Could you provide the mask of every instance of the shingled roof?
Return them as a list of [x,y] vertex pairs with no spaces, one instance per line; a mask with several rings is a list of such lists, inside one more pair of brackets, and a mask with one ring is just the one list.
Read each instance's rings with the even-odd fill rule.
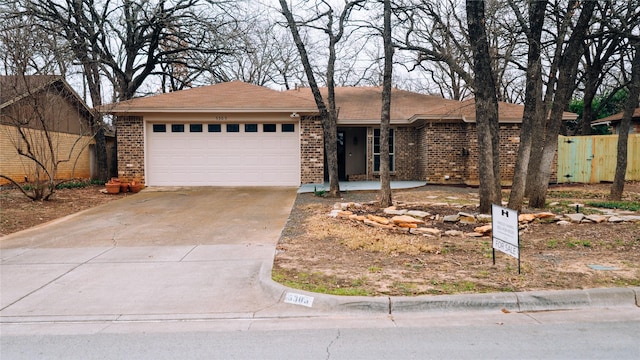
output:
[[100,111],[117,114],[172,112],[178,113],[195,112],[283,112],[317,113],[317,107],[312,100],[268,88],[239,81],[228,82],[145,97],[133,99],[113,104],[101,106]]
[[[234,81],[139,98],[102,106],[101,111],[116,114],[169,113],[240,112],[296,112],[306,114],[314,114],[318,113],[310,88],[299,88],[283,92],[239,81]],[[417,93],[393,88],[392,92],[391,113],[391,123],[396,125],[411,124],[421,120],[448,122],[456,121],[467,122],[475,122],[475,104],[473,99],[464,101],[451,100],[436,96]],[[335,91],[339,125],[373,125],[380,123],[381,99],[382,87],[336,87]],[[521,105],[499,102],[500,123],[518,123],[522,121],[524,107]],[[571,113],[565,113],[564,120],[574,119],[576,115]],[[321,91],[326,102],[327,89],[322,87]]]
[[[590,123],[593,125],[599,125],[607,123],[621,121],[623,117],[624,113],[625,112],[620,112],[601,119],[594,120]],[[636,108],[633,113],[632,118],[640,118],[640,108]]]
[[[393,88],[392,92],[391,111],[391,123],[399,125],[413,123],[420,120],[447,122],[455,121],[470,122],[475,122],[476,118],[475,111],[475,100],[457,101],[436,96],[417,93]],[[381,102],[382,87],[335,87],[336,103],[340,125],[356,125],[375,124],[380,122]],[[499,118],[502,123],[518,123],[522,121],[524,106],[499,101]],[[301,88],[288,91],[312,98],[312,94],[310,88]],[[566,112],[562,118],[566,120],[575,119],[575,114]],[[328,89],[324,88],[320,91],[326,99]]]

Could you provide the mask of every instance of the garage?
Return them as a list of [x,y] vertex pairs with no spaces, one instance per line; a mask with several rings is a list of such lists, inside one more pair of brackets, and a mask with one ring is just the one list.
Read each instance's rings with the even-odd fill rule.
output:
[[185,123],[173,122],[148,122],[145,126],[145,143],[146,181],[149,186],[300,186],[300,139],[298,122],[286,123],[265,122],[235,123],[209,122]]
[[125,179],[137,179],[147,186],[299,186],[303,183],[322,182],[324,150],[321,121],[315,101],[306,97],[238,81],[232,81],[133,99],[100,107],[100,111],[113,115],[117,138],[118,177]]

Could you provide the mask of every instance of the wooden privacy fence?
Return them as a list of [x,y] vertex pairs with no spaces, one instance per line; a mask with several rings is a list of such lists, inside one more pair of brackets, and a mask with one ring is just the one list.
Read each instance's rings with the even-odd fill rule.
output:
[[[571,137],[559,136],[558,141],[558,183],[565,183],[572,182],[577,183],[589,183],[612,182],[614,178],[617,158],[617,147],[618,135],[594,135],[592,136],[575,136]],[[626,180],[640,180],[640,134],[630,134],[628,142]]]

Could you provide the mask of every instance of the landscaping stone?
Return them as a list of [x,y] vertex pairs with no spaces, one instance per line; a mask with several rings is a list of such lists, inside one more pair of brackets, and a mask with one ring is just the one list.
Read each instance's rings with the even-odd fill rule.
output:
[[534,214],[520,214],[518,217],[518,221],[527,223],[531,222],[536,219],[536,215]]
[[393,229],[394,227],[395,226],[382,224],[381,223],[368,219],[366,219],[362,222],[365,224],[374,227],[385,229]]
[[576,213],[574,214],[565,214],[565,217],[569,218],[572,223],[579,223],[584,219],[585,215],[581,213]]
[[613,223],[625,222],[624,221],[624,219],[620,217],[616,216],[611,216],[608,220],[608,222]]
[[392,217],[391,221],[396,224],[403,223],[412,223],[416,224],[419,223],[423,223],[423,221],[414,217],[406,215],[400,215]]
[[366,217],[370,220],[383,225],[388,225],[390,222],[390,220],[386,218],[370,214]]
[[457,230],[448,230],[443,233],[447,236],[455,237],[462,236],[464,235],[464,232]]
[[484,235],[484,234],[476,232],[472,232],[470,233],[466,233],[465,236],[468,237],[483,237]]
[[485,234],[487,234],[491,232],[492,230],[492,225],[486,225],[482,226],[474,228],[474,231],[478,233]]
[[557,202],[553,202],[548,205],[550,207],[554,207],[559,205],[561,203]]
[[421,219],[431,215],[429,212],[422,211],[416,210],[410,210],[406,212],[406,215],[412,216],[414,217],[421,218]]
[[562,220],[557,222],[557,225],[566,226],[571,225],[571,222],[564,220]]
[[338,214],[343,210],[337,209],[333,209],[329,214],[330,217],[337,218]]
[[403,215],[407,213],[407,210],[403,209],[399,210],[396,206],[392,206],[387,208],[386,208],[382,211],[386,214],[391,215]]
[[602,215],[593,214],[591,215],[587,215],[586,218],[587,219],[590,221],[597,223],[599,223],[603,222],[607,220],[607,217]]
[[476,216],[477,221],[481,223],[488,223],[492,222],[492,216],[487,214],[480,214]]
[[636,215],[625,215],[621,217],[624,221],[633,222],[639,222],[640,220],[640,216]]
[[415,223],[396,223],[397,226],[401,228],[416,228],[419,226]]
[[448,215],[443,217],[443,221],[446,222],[457,222],[460,218],[461,217],[457,214],[453,215]]
[[342,210],[344,211],[339,211],[337,215],[338,218],[347,219],[349,219],[350,216],[354,214],[353,213],[352,211]]
[[541,219],[555,218],[556,216],[556,214],[549,212],[543,212],[541,213],[535,214],[536,218]]
[[359,221],[363,221],[367,218],[365,216],[361,215],[354,215],[356,214],[349,216],[350,221],[351,220]]
[[461,216],[458,221],[462,224],[475,224],[476,222],[476,220],[474,216]]
[[441,231],[439,229],[431,228],[415,228],[410,230],[410,232],[413,234],[427,234],[436,236],[440,236],[441,235]]

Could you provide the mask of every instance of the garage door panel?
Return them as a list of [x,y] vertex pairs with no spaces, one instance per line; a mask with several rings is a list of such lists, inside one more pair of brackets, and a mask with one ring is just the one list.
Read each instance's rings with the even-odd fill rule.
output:
[[204,132],[200,133],[153,133],[151,123],[147,128],[147,170],[146,179],[150,186],[169,186],[174,185],[191,186],[297,186],[300,182],[299,136],[297,132],[291,133],[263,133],[261,125],[258,133],[247,133],[243,132],[231,133],[224,132],[225,126],[222,126],[223,132],[217,133]]

